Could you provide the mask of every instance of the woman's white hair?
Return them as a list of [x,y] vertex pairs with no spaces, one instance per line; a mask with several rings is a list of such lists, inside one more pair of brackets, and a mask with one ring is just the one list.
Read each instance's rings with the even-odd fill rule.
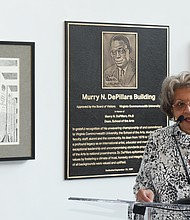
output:
[[173,75],[165,78],[162,84],[160,96],[160,105],[161,111],[165,113],[170,119],[174,117],[172,109],[172,105],[174,104],[174,93],[176,89],[181,88],[186,88],[190,87],[190,72],[186,71],[183,71],[177,75]]

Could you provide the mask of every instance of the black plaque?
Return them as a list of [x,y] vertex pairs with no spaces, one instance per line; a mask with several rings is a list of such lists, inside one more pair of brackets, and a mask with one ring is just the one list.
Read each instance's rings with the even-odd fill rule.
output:
[[143,153],[149,134],[154,130],[166,126],[168,123],[167,117],[160,111],[159,96],[161,84],[164,78],[168,76],[169,68],[169,26],[151,25],[116,24],[84,22],[75,22],[65,21],[65,71],[66,81],[65,86],[66,90],[65,94],[65,147],[66,162],[65,167],[65,179],[75,179],[82,178],[123,176],[136,175],[139,169]]

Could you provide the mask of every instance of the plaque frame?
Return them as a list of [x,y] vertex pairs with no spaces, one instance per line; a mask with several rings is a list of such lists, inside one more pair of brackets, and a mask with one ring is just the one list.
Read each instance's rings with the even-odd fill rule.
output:
[[[126,24],[112,23],[88,22],[72,21],[65,21],[65,126],[65,179],[77,179],[107,177],[134,176],[137,174],[143,154],[144,143],[139,148],[142,152],[138,154],[139,158],[132,160],[132,156],[136,156],[137,149],[134,149],[131,158],[127,155],[125,162],[131,165],[122,164],[123,160],[116,160],[112,150],[106,150],[112,141],[107,141],[105,145],[97,141],[102,140],[99,132],[107,132],[104,128],[109,130],[113,128],[125,127],[129,130],[122,130],[123,134],[129,132],[137,126],[141,133],[131,137],[138,137],[141,142],[148,140],[148,135],[143,136],[143,132],[148,133],[157,128],[163,127],[168,125],[168,118],[159,110],[159,95],[161,84],[164,78],[169,75],[169,25],[163,25]],[[122,35],[127,36],[132,46],[132,57],[134,62],[132,68],[136,76],[133,84],[118,84],[118,79],[112,82],[109,78],[108,82],[104,83],[104,72],[112,61],[110,54],[128,54],[129,47],[124,51],[121,50],[109,51],[109,47],[112,37],[116,37],[119,42],[121,36],[115,35]],[[127,141],[122,142],[125,137],[122,135],[117,139],[121,138],[121,146],[125,148]],[[115,147],[116,155],[119,158],[118,154],[123,152]],[[112,116],[115,117],[124,117],[116,120],[108,118]],[[144,130],[147,125],[155,129]],[[94,147],[95,151],[88,151],[89,147]],[[108,135],[104,137],[114,138]],[[114,132],[120,132],[115,129]]]

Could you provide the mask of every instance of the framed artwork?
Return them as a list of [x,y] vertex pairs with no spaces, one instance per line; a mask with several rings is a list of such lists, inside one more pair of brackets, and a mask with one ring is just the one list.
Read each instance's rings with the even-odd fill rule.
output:
[[[138,33],[128,32],[113,32],[115,31],[109,32],[103,31],[102,34],[102,89],[136,89],[138,86]],[[123,45],[118,45],[118,42],[123,42]],[[121,59],[122,56],[127,59]],[[112,50],[109,50],[111,46]],[[119,68],[119,73],[117,72]]]
[[26,42],[0,41],[0,160],[20,160],[35,159],[35,86],[35,76],[34,78],[35,70],[35,42]]
[[139,169],[146,144],[150,133],[154,130],[168,125],[168,119],[160,110],[159,94],[162,82],[169,74],[169,26],[165,25],[150,25],[106,23],[85,22],[65,21],[65,121],[66,119],[65,128],[65,179],[129,176],[136,175]]

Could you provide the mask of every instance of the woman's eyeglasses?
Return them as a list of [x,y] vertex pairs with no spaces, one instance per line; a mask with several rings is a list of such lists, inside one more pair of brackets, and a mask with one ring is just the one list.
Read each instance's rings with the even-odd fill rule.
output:
[[175,102],[176,103],[171,106],[177,111],[180,111],[185,109],[187,106],[190,107],[190,102],[185,102],[181,100],[179,100]]

